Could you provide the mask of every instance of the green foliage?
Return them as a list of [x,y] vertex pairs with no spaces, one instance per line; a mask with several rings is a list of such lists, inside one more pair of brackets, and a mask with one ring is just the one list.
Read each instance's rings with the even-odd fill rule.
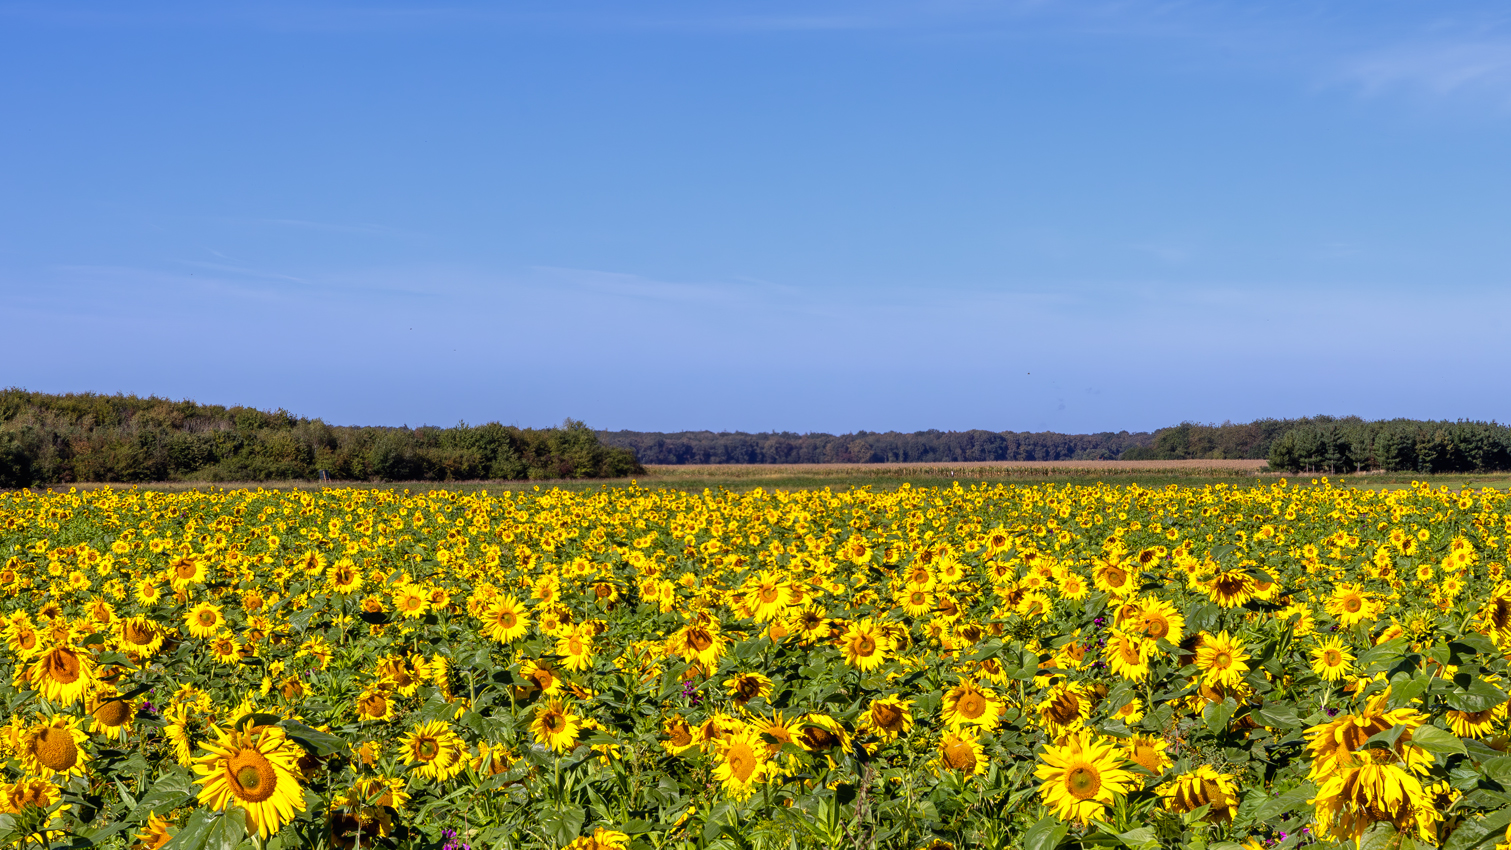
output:
[[55,395],[0,389],[0,487],[96,482],[309,480],[323,472],[335,480],[460,480],[624,477],[644,471],[632,450],[601,445],[593,429],[570,418],[561,428],[525,429],[495,423],[447,428],[335,427],[280,410],[271,412],[131,396],[84,394]]
[[1359,470],[1378,469],[1393,472],[1448,473],[1511,469],[1511,428],[1494,423],[1397,420],[1367,422],[1355,418],[1334,420],[1324,416],[1302,421],[1275,440],[1269,454],[1270,467],[1289,472],[1351,473]]

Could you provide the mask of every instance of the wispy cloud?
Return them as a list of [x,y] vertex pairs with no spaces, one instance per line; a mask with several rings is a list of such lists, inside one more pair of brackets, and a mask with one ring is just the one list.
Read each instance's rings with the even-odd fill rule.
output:
[[1364,53],[1348,61],[1342,70],[1345,77],[1360,86],[1366,94],[1376,95],[1402,89],[1441,96],[1483,92],[1511,106],[1511,38],[1489,41],[1479,40],[1425,44],[1410,44]]

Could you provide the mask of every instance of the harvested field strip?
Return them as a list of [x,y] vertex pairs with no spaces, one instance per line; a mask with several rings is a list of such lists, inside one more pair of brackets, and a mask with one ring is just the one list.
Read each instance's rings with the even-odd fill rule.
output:
[[855,464],[735,464],[647,465],[647,476],[653,478],[776,478],[798,476],[831,476],[851,478],[873,477],[882,478],[936,477],[980,478],[1038,478],[1068,476],[1096,477],[1146,475],[1221,477],[1254,475],[1268,466],[1265,460],[1168,460],[1146,461],[1009,461]]

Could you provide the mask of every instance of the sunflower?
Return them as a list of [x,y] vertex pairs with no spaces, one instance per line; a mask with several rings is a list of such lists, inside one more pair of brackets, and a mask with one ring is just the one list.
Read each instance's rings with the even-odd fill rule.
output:
[[1327,777],[1320,785],[1313,800],[1318,832],[1339,841],[1357,841],[1375,822],[1389,822],[1401,833],[1415,832],[1421,841],[1436,845],[1436,824],[1442,817],[1432,797],[1413,773],[1398,764],[1367,763],[1341,770]]
[[737,707],[744,707],[749,701],[758,697],[769,697],[772,691],[772,682],[770,678],[764,675],[756,673],[743,673],[724,681],[724,686]]
[[96,668],[92,655],[68,645],[60,645],[36,655],[25,677],[34,690],[40,691],[48,701],[67,706],[80,701],[96,679]]
[[1338,586],[1326,605],[1326,609],[1344,628],[1350,628],[1368,619],[1373,619],[1375,609],[1369,597],[1358,585],[1346,583]]
[[351,594],[361,590],[363,583],[361,571],[349,558],[342,558],[328,570],[326,575],[327,581],[327,586],[332,592],[340,594]]
[[767,622],[778,618],[788,606],[792,604],[792,594],[788,586],[777,574],[767,571],[762,571],[757,578],[754,586],[750,591],[750,602],[754,604],[753,618],[759,622]]
[[135,616],[117,621],[114,626],[117,643],[123,651],[140,659],[152,658],[163,645],[165,637],[163,630],[154,622],[145,617]]
[[118,741],[123,740],[135,718],[136,706],[134,702],[120,697],[115,687],[103,684],[90,700],[90,733],[101,735]]
[[1135,785],[1135,777],[1122,767],[1124,759],[1113,744],[1102,742],[1087,729],[1069,735],[1060,746],[1046,746],[1041,756],[1043,763],[1035,771],[1035,776],[1044,781],[1038,790],[1041,798],[1061,820],[1073,820],[1086,824],[1095,819],[1101,819],[1107,808]]
[[521,699],[526,699],[538,692],[551,696],[561,693],[563,682],[548,660],[525,659],[520,662],[518,677],[530,684],[524,688],[516,688],[516,696]]
[[174,559],[168,566],[166,576],[176,592],[182,592],[194,584],[201,584],[205,582],[207,577],[207,569],[204,560],[185,555]]
[[144,607],[153,607],[160,603],[163,597],[162,589],[156,578],[150,576],[140,579],[135,586],[135,597],[138,603]]
[[908,586],[897,596],[897,601],[907,616],[916,619],[926,617],[933,609],[936,603],[933,593],[929,589],[912,586]]
[[888,641],[878,625],[870,619],[866,618],[851,623],[841,638],[841,644],[847,663],[865,673],[879,667],[885,662]]
[[1141,698],[1133,697],[1110,715],[1112,719],[1121,721],[1127,726],[1131,727],[1142,719],[1144,715],[1144,706]]
[[1253,597],[1256,587],[1254,578],[1240,569],[1230,569],[1219,573],[1211,578],[1206,584],[1206,593],[1219,606],[1225,608],[1237,607],[1247,602]]
[[8,624],[5,631],[6,646],[15,654],[23,659],[28,658],[42,647],[41,636],[31,623],[25,619],[17,619]]
[[168,831],[169,825],[167,821],[154,812],[149,812],[148,819],[136,837],[137,841],[131,850],[158,850],[170,841],[172,837]]
[[[1312,758],[1308,779],[1319,783],[1328,777],[1367,763],[1400,762],[1412,773],[1422,773],[1434,763],[1432,753],[1412,744],[1412,732],[1426,722],[1426,716],[1412,709],[1404,708],[1386,711],[1384,707],[1388,692],[1372,698],[1358,713],[1342,714],[1328,722],[1307,728],[1308,749]],[[1372,736],[1399,726],[1406,727],[1389,750],[1377,748],[1361,749]]]
[[83,776],[89,757],[82,745],[88,740],[88,734],[79,728],[77,719],[64,715],[58,715],[31,726],[22,734],[16,754],[27,773],[46,779],[57,777]]
[[1072,681],[1054,685],[1036,707],[1041,726],[1053,737],[1057,738],[1079,729],[1090,716],[1092,701],[1086,686]]
[[869,733],[887,742],[895,741],[901,736],[908,734],[915,722],[911,712],[912,701],[900,699],[897,695],[873,699],[867,711],[862,716],[856,731]]
[[1148,598],[1137,605],[1137,614],[1129,624],[1130,629],[1141,633],[1150,640],[1164,640],[1172,644],[1178,644],[1184,637],[1185,620],[1175,607],[1166,601],[1156,598]]
[[212,640],[209,649],[209,653],[216,663],[224,665],[240,664],[241,659],[242,648],[235,639],[228,634],[222,634]]
[[849,734],[838,720],[826,715],[817,713],[807,713],[796,724],[800,729],[796,743],[807,751],[832,758],[835,751],[842,752],[849,749],[851,741]]
[[754,786],[765,778],[767,761],[766,755],[767,747],[752,730],[745,728],[728,735],[716,745],[718,758],[712,777],[722,784],[728,796],[739,799],[749,796],[754,790]]
[[1138,735],[1122,741],[1123,756],[1127,761],[1137,765],[1154,776],[1160,776],[1174,764],[1167,753],[1169,744],[1164,739],[1145,735]]
[[1494,590],[1489,601],[1481,608],[1480,617],[1487,627],[1504,641],[1511,637],[1511,582],[1502,582]]
[[480,618],[483,622],[483,631],[486,636],[497,642],[506,644],[524,637],[528,632],[530,622],[527,611],[519,600],[512,596],[506,596],[496,600],[485,609]]
[[423,777],[439,781],[449,780],[465,769],[467,750],[465,745],[444,720],[424,723],[410,730],[402,741],[410,764],[417,765],[416,771]]
[[698,741],[694,738],[693,731],[688,725],[685,719],[679,715],[675,715],[663,719],[661,723],[663,738],[660,742],[662,748],[670,754],[679,755],[699,746]]
[[968,776],[986,774],[989,763],[976,733],[968,729],[955,732],[946,732],[940,741],[938,758],[935,764],[937,769],[957,771]]
[[1126,566],[1112,561],[1104,561],[1093,570],[1093,581],[1097,589],[1116,597],[1125,597],[1137,591],[1139,584],[1139,576],[1132,569],[1131,564]]
[[359,720],[368,721],[386,721],[391,720],[395,717],[396,709],[395,703],[386,689],[380,686],[370,686],[362,691],[356,701],[356,712]]
[[1108,637],[1105,652],[1108,663],[1113,672],[1126,679],[1134,681],[1141,681],[1150,675],[1149,660],[1157,649],[1154,641],[1118,630],[1112,630]]
[[254,730],[227,732],[217,729],[217,741],[204,743],[207,754],[195,759],[193,766],[201,784],[200,801],[212,809],[226,810],[234,806],[244,809],[248,823],[265,840],[306,807],[302,788],[296,776],[298,760],[302,754],[301,748],[285,737],[283,730],[276,726],[265,726]]
[[29,809],[51,811],[50,815],[42,814],[36,827],[32,827],[31,835],[43,838],[42,846],[50,846],[50,842],[63,837],[64,819],[73,807],[68,803],[58,806],[62,792],[60,787],[47,779],[37,778],[24,778],[8,785],[0,785],[0,814],[23,815]]
[[1047,618],[1052,610],[1052,602],[1046,594],[1040,591],[1031,591],[1024,594],[1015,607],[1015,612],[1024,619],[1033,622],[1041,621]]
[[530,723],[530,729],[537,743],[549,747],[559,753],[566,753],[575,747],[581,724],[580,719],[569,710],[560,700],[552,699],[536,707],[534,720]]
[[555,649],[557,655],[562,657],[563,666],[572,671],[581,671],[591,667],[594,661],[592,637],[592,632],[584,628],[573,628],[557,641]]
[[596,827],[592,836],[579,836],[563,848],[563,850],[624,850],[628,847],[629,837],[627,833]]
[[1163,799],[1165,810],[1179,814],[1190,812],[1205,806],[1210,806],[1205,820],[1221,822],[1230,821],[1237,811],[1238,803],[1237,788],[1232,775],[1219,772],[1207,765],[1201,765],[1193,770],[1179,775],[1158,787],[1155,792]]
[[1477,739],[1488,737],[1494,732],[1498,721],[1506,716],[1506,702],[1489,709],[1473,712],[1466,712],[1450,709],[1445,716],[1449,727],[1457,737]]
[[725,650],[727,641],[720,631],[717,621],[710,618],[700,617],[696,621],[685,626],[672,635],[667,641],[668,650],[681,656],[688,662],[696,662],[710,668],[717,665]]
[[226,625],[226,620],[220,607],[210,603],[206,602],[198,605],[185,615],[185,625],[192,636],[200,638],[214,638]]
[[957,685],[945,693],[942,702],[943,717],[949,729],[953,731],[969,726],[989,731],[997,726],[1003,705],[994,697],[991,691],[981,688],[972,680],[961,680]]
[[1347,677],[1352,672],[1352,662],[1356,659],[1340,636],[1334,635],[1320,641],[1318,646],[1311,651],[1313,661],[1312,670],[1319,676],[1328,681],[1339,681]]
[[394,590],[392,594],[394,610],[406,619],[417,619],[426,615],[430,609],[429,593],[425,588],[406,584]]
[[[408,785],[405,779],[380,775],[359,777],[348,792],[337,796],[336,802],[340,805],[350,807],[361,806],[370,806],[403,810],[411,798],[406,789]],[[500,746],[494,750],[495,756],[506,751]]]
[[1058,591],[1062,598],[1078,601],[1087,597],[1090,592],[1090,588],[1081,576],[1067,570],[1058,580]]
[[411,666],[407,664],[404,658],[392,654],[380,659],[375,671],[379,678],[388,682],[397,693],[404,696],[412,696],[417,692],[421,681],[420,677],[416,676]]
[[802,611],[798,613],[793,622],[795,628],[807,644],[826,638],[829,632],[831,622],[825,609],[816,605],[807,605]]
[[1249,658],[1241,642],[1230,636],[1225,630],[1216,635],[1203,633],[1201,642],[1197,649],[1195,662],[1202,675],[1202,681],[1209,685],[1237,688],[1250,668],[1246,663]]

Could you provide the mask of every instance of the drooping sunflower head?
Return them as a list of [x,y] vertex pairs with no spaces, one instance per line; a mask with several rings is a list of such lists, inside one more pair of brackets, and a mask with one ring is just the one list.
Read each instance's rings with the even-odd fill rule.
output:
[[81,700],[89,687],[93,685],[96,677],[96,668],[92,656],[82,650],[66,645],[60,645],[35,656],[28,677],[34,689],[40,691],[48,700],[65,705],[71,705]]
[[1051,688],[1037,707],[1037,711],[1040,723],[1052,736],[1058,737],[1079,728],[1090,715],[1092,705],[1090,697],[1082,686],[1076,683],[1060,683]]
[[988,762],[982,746],[976,735],[969,731],[947,732],[939,744],[938,767],[942,770],[954,771],[968,775],[980,775],[986,773]]
[[1191,812],[1204,806],[1210,806],[1206,819],[1212,821],[1228,821],[1236,814],[1238,803],[1237,787],[1233,775],[1218,772],[1210,766],[1202,765],[1160,786],[1156,791],[1164,800],[1165,809],[1175,813]]
[[89,758],[84,746],[88,738],[87,733],[80,729],[76,719],[65,715],[59,715],[35,724],[25,732],[17,754],[28,773],[48,779],[61,777],[82,775]]
[[873,700],[863,719],[863,725],[866,730],[886,741],[892,741],[905,734],[913,727],[914,721],[911,711],[911,701],[905,701],[895,696],[890,696]]
[[121,697],[114,687],[103,687],[91,699],[90,704],[91,732],[119,740],[128,732],[135,717],[136,707],[133,701]]

